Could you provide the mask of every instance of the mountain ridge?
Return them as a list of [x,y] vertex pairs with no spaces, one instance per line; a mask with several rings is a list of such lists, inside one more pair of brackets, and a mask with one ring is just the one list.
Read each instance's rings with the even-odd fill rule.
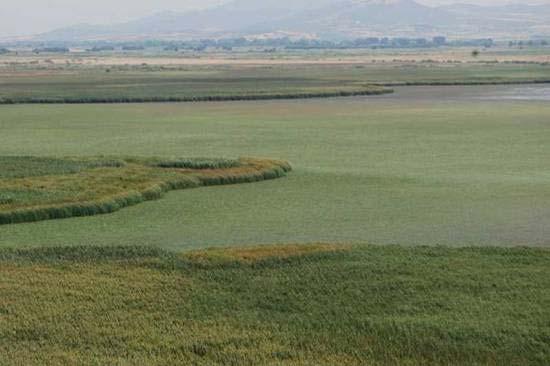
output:
[[459,37],[481,37],[528,36],[538,34],[550,34],[550,5],[528,5],[518,4],[494,6],[484,6],[460,4],[432,7],[411,0],[265,0],[259,3],[255,0],[236,0],[211,8],[186,12],[165,11],[132,21],[110,25],[97,25],[83,24],[58,29],[35,36],[34,40],[55,41],[98,40],[114,40],[128,38],[190,38],[209,37],[216,38],[250,36],[275,32],[291,32],[297,34],[314,34],[320,37],[348,38],[373,35],[396,36],[430,36],[436,34]]

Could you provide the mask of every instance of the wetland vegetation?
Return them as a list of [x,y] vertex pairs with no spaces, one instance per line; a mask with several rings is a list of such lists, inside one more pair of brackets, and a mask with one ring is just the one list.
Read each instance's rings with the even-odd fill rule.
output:
[[[1,55],[0,63],[0,129],[0,309],[0,365],[194,364],[199,365],[390,365],[548,365],[550,358],[550,225],[550,109],[546,84],[550,79],[546,50],[532,49],[518,59],[519,50],[483,50],[472,63],[469,50],[443,49],[435,51],[401,50],[341,53],[332,50],[285,54],[196,57],[133,55]],[[394,94],[299,100],[265,100],[290,97],[348,95],[392,89]],[[113,102],[215,100],[220,103],[117,103]]]

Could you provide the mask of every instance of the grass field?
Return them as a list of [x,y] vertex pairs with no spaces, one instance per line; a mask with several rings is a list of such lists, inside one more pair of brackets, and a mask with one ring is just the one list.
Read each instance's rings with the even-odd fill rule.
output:
[[92,248],[88,247],[21,250],[0,250],[0,364],[5,365],[101,365],[148,364],[249,365],[547,365],[550,358],[550,251],[538,249],[407,248],[399,247],[312,245],[219,250],[179,254],[151,248],[122,247]]
[[354,64],[254,65],[196,66],[108,66],[104,67],[33,65],[0,68],[0,103],[31,103],[44,102],[55,103],[177,101],[302,98],[311,97],[363,94],[376,94],[391,91],[391,86],[398,84],[472,84],[550,82],[550,65],[533,64],[433,63],[391,62],[387,64],[372,63]]
[[528,101],[485,98],[516,87],[402,88],[393,96],[346,99],[202,104],[146,104],[142,105],[4,106],[0,110],[0,144],[0,156],[67,156],[194,156],[217,157],[254,156],[287,160],[293,164],[294,172],[285,179],[246,186],[230,186],[169,193],[166,199],[146,203],[106,216],[0,227],[0,246],[153,245],[176,249],[210,246],[302,242],[368,242],[380,244],[511,245],[547,246],[550,242],[550,175],[547,158],[550,154],[550,106],[547,101]]

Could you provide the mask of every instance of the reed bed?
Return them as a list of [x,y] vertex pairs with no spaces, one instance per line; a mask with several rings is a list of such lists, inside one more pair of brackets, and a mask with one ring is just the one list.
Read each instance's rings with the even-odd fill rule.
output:
[[202,95],[179,97],[172,96],[166,97],[162,96],[144,97],[83,97],[79,98],[31,97],[0,97],[0,105],[21,104],[91,104],[156,103],[183,102],[212,102],[235,101],[272,100],[282,100],[301,99],[324,98],[377,95],[390,94],[394,92],[392,89],[384,88],[377,86],[355,90],[338,90],[314,92],[269,93],[263,94],[256,94],[252,93],[246,94],[224,95]]
[[[282,177],[292,169],[289,163],[275,160],[242,158],[237,160],[221,159],[180,159],[172,160],[150,159],[89,159],[79,161],[75,159],[56,159],[12,158],[5,157],[0,160],[0,168],[17,165],[19,169],[8,171],[0,176],[0,225],[112,213],[126,207],[161,198],[167,191],[192,188],[204,186],[249,183]],[[38,165],[39,175],[22,176],[30,168],[24,164]]]
[[146,246],[90,246],[19,249],[0,249],[0,340],[0,365],[48,365],[71,364],[85,365],[122,364],[153,365],[346,365],[547,365],[550,358],[549,318],[550,252],[544,249],[528,248],[463,248],[317,244],[232,248],[180,253]]

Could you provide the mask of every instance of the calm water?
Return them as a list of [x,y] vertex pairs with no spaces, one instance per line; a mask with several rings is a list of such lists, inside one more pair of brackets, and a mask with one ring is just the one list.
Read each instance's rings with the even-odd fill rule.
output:
[[393,98],[416,100],[429,99],[434,101],[441,100],[460,100],[503,101],[507,100],[514,101],[550,101],[550,84],[533,84],[529,85],[486,85],[464,86],[417,86],[395,88],[395,94],[391,94],[386,97]]
[[550,85],[539,85],[535,86],[517,86],[507,89],[499,90],[492,95],[487,97],[487,99],[508,100],[521,100],[544,101],[550,101]]

